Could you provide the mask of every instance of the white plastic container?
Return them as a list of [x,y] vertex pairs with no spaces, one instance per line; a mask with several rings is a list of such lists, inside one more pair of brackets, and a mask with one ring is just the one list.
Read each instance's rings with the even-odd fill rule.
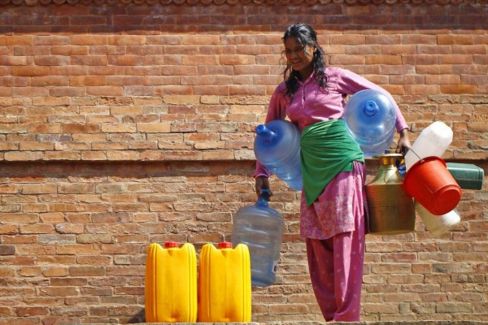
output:
[[426,157],[433,156],[441,157],[447,149],[451,143],[453,138],[453,132],[451,128],[441,121],[435,121],[423,130],[413,144],[411,150],[409,150],[405,156],[405,163],[407,171],[418,161]]
[[419,203],[415,202],[414,206],[415,206],[416,213],[420,216],[428,231],[432,233],[435,236],[439,236],[447,232],[453,226],[460,223],[460,217],[458,213],[454,210],[442,215],[435,215],[431,213],[424,207]]

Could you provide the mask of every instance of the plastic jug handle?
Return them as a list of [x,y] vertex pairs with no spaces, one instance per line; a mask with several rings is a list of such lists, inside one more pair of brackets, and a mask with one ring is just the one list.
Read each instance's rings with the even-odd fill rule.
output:
[[260,193],[259,197],[261,198],[261,197],[265,199],[267,201],[271,200],[270,199],[271,190],[270,192],[270,190],[266,188],[262,188],[260,191]]
[[271,193],[269,189],[263,188],[265,189],[261,189],[259,195],[257,203],[258,206],[268,206],[268,203],[270,199],[270,195]]

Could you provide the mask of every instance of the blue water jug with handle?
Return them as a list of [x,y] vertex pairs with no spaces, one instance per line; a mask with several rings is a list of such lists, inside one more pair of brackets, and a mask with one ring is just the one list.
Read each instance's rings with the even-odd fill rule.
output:
[[258,125],[256,129],[256,135],[254,145],[255,158],[270,171],[287,184],[291,188],[300,192],[303,184],[300,163],[300,132],[295,125],[285,120],[274,120],[264,124]]
[[395,132],[396,112],[393,99],[378,90],[368,89],[357,92],[352,95],[346,105],[343,118],[350,133],[360,146],[366,157],[371,157],[383,154],[391,146]]
[[249,248],[251,261],[251,277],[253,286],[264,287],[273,284],[276,280],[277,265],[279,261],[283,230],[283,219],[280,213],[276,210],[270,207],[268,203],[270,194],[270,190],[264,189],[261,192],[257,201],[254,205],[243,207],[238,210],[233,219],[232,242],[234,246],[240,243],[246,244]]

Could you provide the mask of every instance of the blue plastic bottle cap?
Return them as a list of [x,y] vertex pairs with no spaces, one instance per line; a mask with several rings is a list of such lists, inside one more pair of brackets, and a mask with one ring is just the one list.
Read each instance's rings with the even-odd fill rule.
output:
[[366,115],[370,117],[373,116],[378,113],[379,109],[379,108],[376,102],[372,100],[368,100],[365,106],[364,111]]

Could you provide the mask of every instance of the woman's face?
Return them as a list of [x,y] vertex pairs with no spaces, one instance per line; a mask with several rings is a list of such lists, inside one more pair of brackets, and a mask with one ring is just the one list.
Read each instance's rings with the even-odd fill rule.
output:
[[291,65],[292,69],[297,71],[303,76],[307,76],[311,73],[313,69],[312,64],[313,56],[313,52],[314,48],[311,46],[305,46],[301,45],[297,39],[293,37],[289,37],[284,41],[285,49],[285,54],[288,64]]

